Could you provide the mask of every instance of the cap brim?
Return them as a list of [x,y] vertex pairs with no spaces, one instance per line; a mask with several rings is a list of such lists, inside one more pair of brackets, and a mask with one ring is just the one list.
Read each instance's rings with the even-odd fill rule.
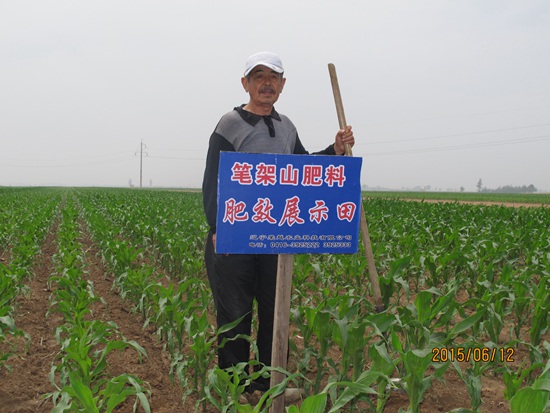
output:
[[255,67],[260,66],[265,66],[278,73],[283,73],[284,71],[284,69],[280,67],[267,62],[257,62],[247,70],[244,74],[244,76],[247,76]]

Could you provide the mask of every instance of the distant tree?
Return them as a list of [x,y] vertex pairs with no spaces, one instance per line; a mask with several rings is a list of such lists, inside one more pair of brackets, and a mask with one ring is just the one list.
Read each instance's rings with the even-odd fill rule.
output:
[[460,192],[464,192],[465,190],[465,189],[462,185],[460,188]]
[[526,186],[527,185],[519,186],[506,185],[493,189],[483,188],[480,192],[489,193],[506,193],[519,194],[532,193],[537,192],[537,188],[532,185]]
[[482,183],[482,179],[480,178],[476,186],[478,190],[478,192],[481,192],[482,190],[483,185]]

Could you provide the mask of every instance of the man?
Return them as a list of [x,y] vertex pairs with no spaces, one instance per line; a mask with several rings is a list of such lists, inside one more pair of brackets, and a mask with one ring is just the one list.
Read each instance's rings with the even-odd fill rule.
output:
[[[217,313],[218,328],[245,316],[238,326],[218,338],[219,342],[239,334],[250,335],[253,304],[255,298],[258,308],[258,334],[257,341],[259,362],[271,366],[271,360],[277,265],[277,255],[261,254],[250,255],[238,254],[215,254],[218,168],[220,151],[232,151],[256,153],[307,154],[299,138],[295,127],[288,117],[278,113],[274,107],[285,84],[281,59],[275,54],[268,52],[260,52],[249,57],[246,62],[244,75],[241,80],[243,88],[249,95],[248,103],[235,108],[221,118],[210,138],[202,189],[205,214],[210,228],[207,238],[205,252],[205,263]],[[250,349],[247,340],[239,339],[227,342],[218,352],[219,368],[225,368],[249,361]],[[355,144],[351,126],[343,130],[337,131],[335,142],[316,154],[330,155],[344,155],[344,144]],[[269,387],[269,379],[255,382],[247,389],[250,393],[255,390],[266,391]]]

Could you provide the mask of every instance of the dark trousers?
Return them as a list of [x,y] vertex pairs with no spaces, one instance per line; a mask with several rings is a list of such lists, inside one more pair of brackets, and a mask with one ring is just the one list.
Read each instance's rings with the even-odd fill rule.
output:
[[[258,305],[258,331],[257,344],[259,352],[259,361],[267,366],[271,366],[271,360],[277,267],[278,255],[270,255],[216,254],[212,242],[212,234],[209,233],[206,241],[205,256],[206,267],[216,309],[217,324],[219,328],[244,316],[243,320],[233,329],[218,336],[218,343],[221,344],[225,338],[232,338],[239,334],[251,335],[253,302],[255,298]],[[250,358],[250,345],[245,339],[239,339],[226,342],[224,346],[218,350],[218,363],[220,368],[225,368],[233,366],[240,362],[248,362]]]

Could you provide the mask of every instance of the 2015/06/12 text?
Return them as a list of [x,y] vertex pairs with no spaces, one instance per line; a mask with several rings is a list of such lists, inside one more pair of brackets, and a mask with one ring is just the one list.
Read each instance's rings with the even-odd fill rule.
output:
[[446,361],[468,362],[471,360],[475,362],[492,362],[497,361],[511,363],[514,361],[514,355],[515,349],[511,347],[507,348],[471,347],[467,348],[463,347],[450,348],[444,347],[434,347],[432,350],[432,362],[448,362]]

